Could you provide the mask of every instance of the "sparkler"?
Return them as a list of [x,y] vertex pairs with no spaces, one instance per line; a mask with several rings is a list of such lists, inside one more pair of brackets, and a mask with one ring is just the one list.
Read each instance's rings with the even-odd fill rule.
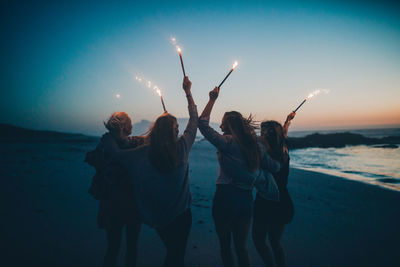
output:
[[292,112],[297,112],[298,109],[306,102],[307,98],[302,101],[302,103]]
[[185,70],[182,57],[182,52],[180,47],[178,46],[177,45],[177,50],[179,54],[181,65],[184,77],[186,76],[185,71]]
[[329,90],[327,89],[324,89],[320,90],[316,90],[308,95],[301,103],[293,112],[297,112],[297,111],[306,101],[319,94],[322,92],[327,93],[329,93]]
[[167,110],[166,110],[162,95],[161,91],[156,87],[153,88],[157,90],[156,91],[160,97],[161,102],[163,107],[164,112],[167,112]]
[[171,37],[171,43],[176,47],[178,54],[179,52],[180,61],[184,77],[186,76],[184,65],[182,57],[182,51],[180,47],[180,46],[177,45],[177,41],[175,37]]
[[238,63],[239,62],[235,61],[230,71],[229,72],[222,81],[219,85],[218,87],[220,88],[223,84],[225,81],[230,75],[233,71],[238,65]]
[[162,95],[161,90],[156,86],[154,85],[152,88],[152,82],[148,80],[141,78],[137,76],[136,75],[135,80],[136,80],[141,83],[143,82],[148,88],[151,88],[155,90],[160,97],[161,102],[164,112],[168,112],[167,111],[165,107],[165,104]]

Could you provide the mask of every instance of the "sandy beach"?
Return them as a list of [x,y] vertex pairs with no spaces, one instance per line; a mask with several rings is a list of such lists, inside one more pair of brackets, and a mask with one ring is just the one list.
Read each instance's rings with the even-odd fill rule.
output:
[[[85,152],[93,148],[96,143],[80,143],[68,142],[37,143],[2,143],[0,147],[1,189],[1,235],[2,266],[101,266],[106,244],[104,232],[96,227],[97,203],[87,192],[94,170],[83,162]],[[288,225],[283,240],[287,253],[288,266],[400,266],[400,260],[398,256],[400,236],[400,193],[370,185],[341,178],[303,170],[291,169],[289,180],[289,190],[294,201],[296,212],[293,222]],[[195,144],[190,156],[193,223],[186,255],[186,266],[222,266],[219,255],[218,242],[211,215],[212,198],[214,193],[218,166],[215,151],[208,142],[202,141]],[[161,266],[165,252],[164,247],[153,229],[144,226],[140,236],[138,266]],[[263,266],[249,236],[248,245],[253,266]],[[123,257],[121,257],[119,266],[123,266]]]

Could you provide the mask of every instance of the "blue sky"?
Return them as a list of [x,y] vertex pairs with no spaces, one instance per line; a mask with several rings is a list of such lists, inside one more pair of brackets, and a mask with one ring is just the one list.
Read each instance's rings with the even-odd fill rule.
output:
[[329,88],[331,93],[313,98],[300,109],[293,125],[294,130],[400,125],[400,5],[387,2],[328,2],[306,1],[281,3],[277,1],[238,2],[232,1],[221,2],[203,1],[127,3],[109,4],[96,1],[83,3],[74,2],[54,3],[42,1],[31,3],[5,1],[1,6],[0,85],[2,89],[0,121],[31,128],[100,134],[103,130],[102,122],[114,111],[126,111],[132,116],[134,123],[142,119],[153,120],[163,111],[156,92],[135,81],[134,76],[144,77],[154,82],[162,89],[168,111],[179,117],[187,117],[186,99],[181,88],[182,76],[178,55],[170,40],[173,35],[182,46],[186,72],[193,83],[192,92],[200,112],[206,103],[209,91],[222,80],[235,60],[240,64],[221,89],[221,93],[212,115],[212,120],[218,122],[226,110],[238,110],[247,116],[251,111],[259,120],[276,119],[281,121],[315,88]]

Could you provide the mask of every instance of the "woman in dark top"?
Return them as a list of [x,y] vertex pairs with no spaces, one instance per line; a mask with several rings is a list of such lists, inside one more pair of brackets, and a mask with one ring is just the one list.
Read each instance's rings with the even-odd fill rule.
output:
[[192,222],[192,217],[190,208],[191,200],[188,157],[196,136],[198,121],[197,108],[191,95],[191,83],[186,76],[183,82],[183,86],[188,103],[189,121],[182,136],[178,137],[178,124],[176,118],[169,113],[165,113],[158,117],[146,138],[144,145],[132,150],[120,150],[114,139],[104,135],[103,139],[114,156],[114,160],[121,163],[127,170],[130,176],[139,211],[143,222],[155,228],[167,250],[164,266],[179,267],[184,266],[184,257],[188,238]]
[[208,103],[204,109],[199,120],[199,128],[204,137],[218,149],[218,157],[220,166],[217,181],[217,189],[214,197],[212,213],[217,233],[219,240],[222,260],[225,267],[235,266],[231,249],[231,239],[233,239],[238,260],[239,266],[250,266],[250,261],[246,243],[250,226],[252,209],[252,190],[254,186],[258,186],[260,181],[265,183],[264,172],[259,168],[264,164],[274,171],[279,170],[279,164],[263,154],[260,149],[255,132],[250,120],[244,119],[240,113],[235,111],[226,112],[222,120],[221,127],[223,135],[219,134],[209,126],[209,120],[212,108],[218,96],[219,88],[217,87],[209,93],[210,98]]
[[[295,116],[294,111],[287,116],[284,126],[275,121],[266,121],[261,123],[261,139],[271,157],[279,161],[282,167],[279,172],[272,173],[279,190],[279,201],[266,200],[258,194],[254,204],[254,217],[252,233],[254,243],[257,250],[266,266],[276,266],[280,267],[285,266],[285,252],[281,243],[281,239],[284,231],[285,225],[292,221],[294,214],[294,207],[287,188],[289,169],[289,155],[286,143],[287,132],[291,121]],[[265,243],[267,234],[273,253],[270,252],[269,246]]]
[[[101,140],[96,150],[101,153],[104,161],[103,170],[99,170],[98,181],[93,182],[102,183],[103,187],[103,191],[100,196],[100,201],[98,217],[98,226],[105,229],[107,238],[107,249],[103,266],[116,266],[121,244],[122,234],[123,227],[126,227],[126,241],[127,245],[126,258],[126,266],[136,266],[137,250],[138,238],[142,223],[139,216],[136,202],[134,198],[132,189],[127,171],[121,165],[114,162],[110,163],[111,157],[111,153]],[[105,126],[109,132],[108,134],[117,144],[122,149],[134,148],[142,144],[144,140],[143,137],[138,137],[128,136],[131,134],[132,124],[129,115],[124,112],[114,112],[105,124]],[[88,191],[94,195],[97,188],[93,186],[97,185],[92,183],[92,187]]]

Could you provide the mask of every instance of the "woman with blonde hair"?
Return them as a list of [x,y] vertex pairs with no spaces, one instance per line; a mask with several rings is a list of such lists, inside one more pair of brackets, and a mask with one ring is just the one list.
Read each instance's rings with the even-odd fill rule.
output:
[[[116,266],[121,244],[122,235],[122,231],[125,226],[126,230],[126,266],[136,266],[138,236],[140,231],[142,222],[139,217],[136,202],[133,193],[128,174],[125,169],[121,165],[111,161],[112,156],[106,144],[101,140],[94,151],[87,153],[86,161],[96,168],[96,173],[93,179],[89,192],[94,197],[100,201],[98,216],[98,224],[100,228],[105,229],[107,240],[107,248],[103,266]],[[104,124],[108,132],[107,134],[115,141],[119,148],[123,149],[134,148],[142,144],[145,138],[131,136],[132,126],[131,120],[128,114],[124,112],[114,112]]]

